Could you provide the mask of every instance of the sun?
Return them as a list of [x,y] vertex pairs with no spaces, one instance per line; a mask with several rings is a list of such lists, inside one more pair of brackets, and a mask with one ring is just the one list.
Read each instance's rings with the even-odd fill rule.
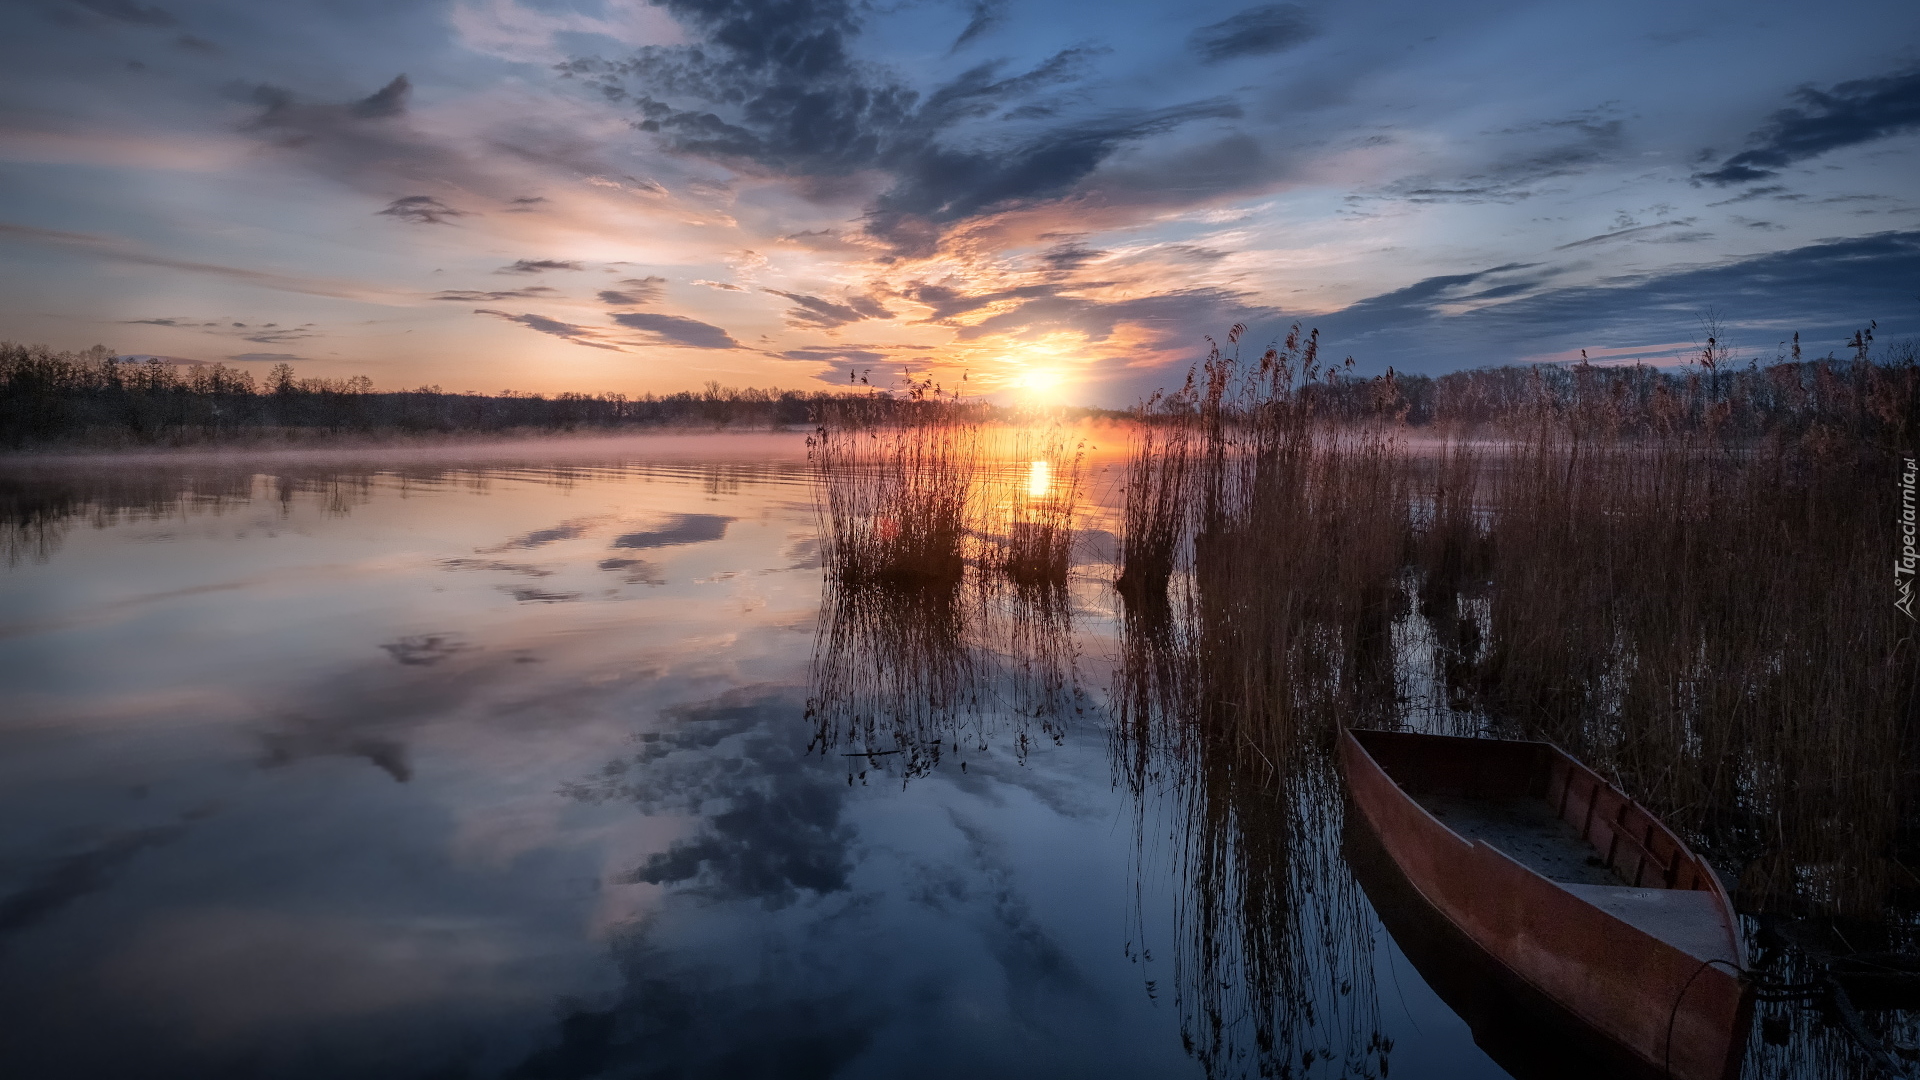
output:
[[1066,381],[1065,377],[1060,371],[1050,368],[1031,368],[1022,373],[1013,383],[1025,397],[1044,400],[1053,398]]

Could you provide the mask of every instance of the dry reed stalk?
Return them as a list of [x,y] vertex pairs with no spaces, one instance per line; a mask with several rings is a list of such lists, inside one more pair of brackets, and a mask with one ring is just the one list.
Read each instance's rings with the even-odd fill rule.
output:
[[1483,682],[1487,707],[1612,772],[1627,790],[1685,830],[1724,865],[1740,867],[1740,899],[1747,908],[1870,914],[1883,910],[1896,834],[1913,811],[1910,725],[1917,683],[1911,631],[1886,594],[1888,535],[1897,513],[1892,456],[1857,443],[1843,449],[1816,437],[1731,448],[1689,435],[1643,444],[1582,441],[1563,426],[1542,425],[1498,468],[1491,540],[1496,552]]
[[1023,429],[1015,436],[1009,466],[998,471],[1001,491],[988,498],[991,505],[1004,512],[999,546],[990,553],[992,567],[1025,593],[1057,592],[1065,589],[1072,563],[1075,518],[1081,495],[1084,446],[1069,446],[1065,435],[1056,427],[1037,432]]
[[808,440],[823,528],[825,566],[840,580],[848,584],[877,583],[900,587],[956,588],[965,574],[968,540],[977,530],[976,478],[984,465],[979,425],[935,420],[903,426],[840,430],[822,427]]

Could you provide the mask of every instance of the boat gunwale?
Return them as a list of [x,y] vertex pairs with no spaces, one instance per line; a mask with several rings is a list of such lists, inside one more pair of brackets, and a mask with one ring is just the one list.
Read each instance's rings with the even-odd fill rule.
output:
[[[1342,731],[1341,743],[1352,743],[1343,756],[1343,767],[1350,769],[1349,754],[1355,754],[1391,789],[1401,805],[1413,808],[1426,828],[1435,829],[1470,853],[1478,849],[1500,856],[1493,864],[1523,872],[1523,878],[1549,888],[1577,906],[1583,918],[1658,946],[1676,956],[1694,960],[1694,954],[1653,933],[1609,912],[1484,840],[1466,838],[1435,816],[1375,757],[1360,736],[1376,735],[1391,739],[1412,738],[1462,744],[1470,743],[1543,748],[1593,777],[1601,785],[1644,814],[1671,836],[1671,829],[1614,786],[1558,748],[1542,740],[1504,740],[1350,728]],[[1509,956],[1499,941],[1484,940],[1469,924],[1462,922],[1445,890],[1443,879],[1426,880],[1427,874],[1402,860],[1385,824],[1368,808],[1369,798],[1356,798],[1352,776],[1348,777],[1348,795],[1371,831],[1385,841],[1388,858],[1397,865],[1401,875],[1423,902],[1465,935],[1495,963],[1548,999],[1558,1001],[1601,1031],[1610,1031],[1613,1026],[1564,998]],[[1743,1020],[1751,1014],[1752,990],[1741,977],[1748,959],[1738,931],[1738,917],[1720,880],[1690,847],[1680,843],[1679,850],[1702,866],[1704,888],[1689,891],[1709,892],[1720,927],[1731,944],[1730,959],[1702,960],[1694,978],[1713,972],[1737,986],[1740,999],[1736,1012]],[[1613,1035],[1651,1066],[1671,1071],[1673,1061],[1661,1062],[1623,1032]],[[1724,1065],[1723,1077],[1738,1076],[1740,1056],[1736,1053]],[[1679,992],[1684,995],[1694,980],[1689,978]],[[1705,976],[1707,982],[1716,982],[1716,976]],[[1621,888],[1636,888],[1623,882]],[[1730,962],[1734,970],[1723,970]]]

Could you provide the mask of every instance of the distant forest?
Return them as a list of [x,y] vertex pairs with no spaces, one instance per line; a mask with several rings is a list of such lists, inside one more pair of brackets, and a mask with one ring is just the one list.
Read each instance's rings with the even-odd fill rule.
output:
[[[435,387],[381,392],[364,376],[347,379],[300,378],[288,364],[276,364],[261,381],[244,368],[123,360],[101,346],[75,353],[0,342],[0,448],[23,449],[320,441],[338,437],[420,437],[613,431],[645,428],[780,429],[827,423],[882,423],[917,417],[1012,418],[1016,410],[943,396],[930,382],[906,381],[900,388],[810,392],[725,388],[710,382],[703,391],[633,397],[621,394],[450,393]],[[1494,432],[1543,413],[1578,417],[1613,434],[1654,436],[1684,430],[1736,437],[1817,431],[1873,436],[1920,431],[1920,352],[1912,340],[1876,351],[1870,328],[1854,336],[1849,356],[1802,359],[1798,340],[1772,361],[1735,363],[1712,339],[1685,368],[1551,364],[1483,368],[1433,377],[1395,373],[1359,379],[1341,369],[1304,371],[1296,395],[1329,421],[1379,421],[1457,433]],[[1163,415],[1192,406],[1190,390],[1156,398],[1134,412]],[[1122,418],[1126,412],[1074,408],[1070,414]]]

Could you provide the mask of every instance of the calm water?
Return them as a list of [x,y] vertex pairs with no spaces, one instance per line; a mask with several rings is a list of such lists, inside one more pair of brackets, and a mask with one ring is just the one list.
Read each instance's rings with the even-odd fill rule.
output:
[[[1256,1072],[1263,1057],[1311,1076],[1503,1077],[1410,965],[1365,903],[1310,900],[1275,918],[1287,964],[1208,957],[1204,940],[1261,940],[1182,869],[1190,813],[1174,795],[1116,785],[1106,708],[1116,617],[1096,532],[1065,616],[1035,617],[1011,597],[984,598],[971,613],[823,611],[814,511],[798,435],[496,448],[443,456],[196,458],[16,470],[4,482],[11,562],[0,589],[0,1075],[29,1077],[1169,1077]],[[854,729],[876,717],[915,724],[916,754],[854,756],[882,745]],[[1330,834],[1315,870],[1357,898]],[[926,657],[924,628],[945,618],[949,664]],[[1282,1013],[1277,1047],[1258,1047],[1261,1011]]]

